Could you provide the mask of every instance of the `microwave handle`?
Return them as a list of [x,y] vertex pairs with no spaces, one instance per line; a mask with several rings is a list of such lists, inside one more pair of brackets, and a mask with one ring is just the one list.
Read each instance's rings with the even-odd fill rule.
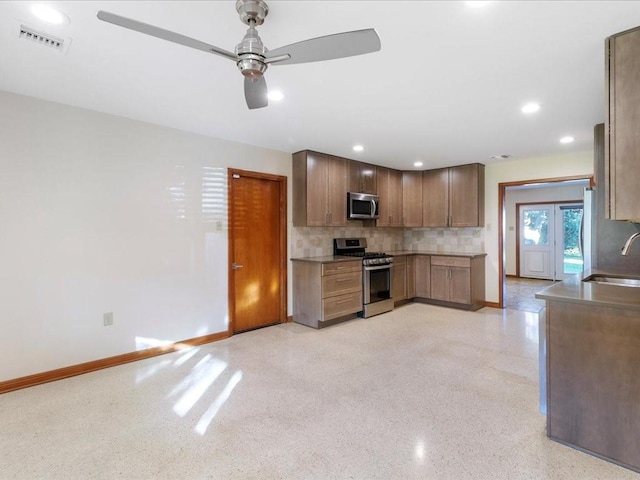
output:
[[376,212],[376,201],[373,199],[371,199],[371,208],[372,208],[371,212],[371,216],[374,216]]

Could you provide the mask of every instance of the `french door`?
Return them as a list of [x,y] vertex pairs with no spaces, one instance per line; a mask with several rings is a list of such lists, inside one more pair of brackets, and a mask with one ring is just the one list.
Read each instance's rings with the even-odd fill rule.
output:
[[583,204],[579,203],[555,203],[531,205],[518,204],[519,232],[519,276],[524,277],[557,280],[563,280],[571,275],[582,271],[583,263],[582,253],[580,249],[580,224],[583,213]]

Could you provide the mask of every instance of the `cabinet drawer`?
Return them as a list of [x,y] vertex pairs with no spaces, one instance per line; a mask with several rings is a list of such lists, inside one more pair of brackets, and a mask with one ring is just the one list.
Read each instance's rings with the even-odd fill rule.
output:
[[471,264],[470,258],[462,257],[438,256],[431,256],[431,265],[442,266],[449,266],[466,268],[470,268]]
[[346,272],[352,272],[350,271],[358,272],[362,272],[362,263],[361,259],[356,261],[352,261],[338,262],[322,264],[322,276],[331,275]]
[[332,296],[337,294],[357,291],[361,294],[362,290],[362,272],[360,269],[356,272],[349,272],[332,275],[322,276],[322,297],[324,298]]
[[323,321],[358,312],[362,310],[362,291],[355,292],[323,299]]

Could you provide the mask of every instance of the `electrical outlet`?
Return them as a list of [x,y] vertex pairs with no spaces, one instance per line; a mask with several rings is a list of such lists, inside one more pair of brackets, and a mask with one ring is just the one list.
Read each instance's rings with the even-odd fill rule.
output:
[[103,325],[105,326],[109,326],[113,325],[113,312],[108,312],[103,314]]

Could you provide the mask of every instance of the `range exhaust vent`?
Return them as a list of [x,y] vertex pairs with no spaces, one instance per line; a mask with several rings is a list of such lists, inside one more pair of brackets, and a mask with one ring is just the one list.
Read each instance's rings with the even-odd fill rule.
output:
[[23,39],[32,41],[51,48],[60,52],[65,51],[65,39],[60,38],[35,30],[30,27],[24,25],[20,25],[19,33],[19,37]]

